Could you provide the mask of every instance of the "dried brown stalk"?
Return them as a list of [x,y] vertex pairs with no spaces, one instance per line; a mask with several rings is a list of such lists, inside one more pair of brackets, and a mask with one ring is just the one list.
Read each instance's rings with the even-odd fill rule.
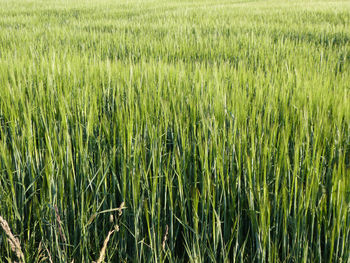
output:
[[103,246],[100,252],[100,255],[97,261],[96,262],[96,263],[100,263],[104,261],[105,257],[105,254],[106,250],[110,237],[115,231],[116,230],[110,230],[105,240],[104,241]]
[[22,252],[19,240],[13,235],[7,221],[0,216],[0,225],[6,234],[8,238],[8,241],[10,245],[11,249],[16,255],[16,256],[19,260],[20,263],[24,263],[25,262],[25,258],[23,252]]
[[[116,231],[118,232],[119,231],[119,227],[118,224],[116,224],[113,230],[109,231],[107,236],[104,241],[102,248],[100,252],[100,255],[97,261],[93,261],[93,263],[101,263],[103,262],[105,258],[105,254],[107,247],[109,241],[112,234]],[[125,209],[126,209],[125,204],[126,203],[122,202],[119,208],[104,211],[102,212],[114,211],[118,211],[118,216],[120,217],[122,214],[122,210]],[[111,220],[110,218],[110,222],[113,222],[114,220],[115,219]],[[91,221],[95,218],[95,215],[92,219]]]
[[163,239],[162,246],[163,250],[165,250],[166,242],[168,238],[168,225],[166,225],[165,234]]
[[66,242],[66,238],[61,226],[62,225],[62,221],[61,221],[58,209],[59,208],[55,205],[54,207],[56,216],[56,221],[57,219],[59,233],[61,237],[64,242],[65,244]]
[[53,263],[50,252],[49,251],[45,244],[44,245],[45,249],[47,253],[49,262],[52,263]]

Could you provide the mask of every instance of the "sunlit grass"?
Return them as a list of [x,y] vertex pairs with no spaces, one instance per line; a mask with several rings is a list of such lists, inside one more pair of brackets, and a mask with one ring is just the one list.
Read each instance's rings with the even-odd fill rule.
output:
[[[56,262],[90,262],[104,257],[106,262],[134,261],[143,262],[350,262],[350,3],[346,1],[117,1],[24,1],[10,0],[0,2],[0,213],[20,241],[27,262],[40,262],[44,255]],[[0,230],[0,262],[16,259],[4,233]]]

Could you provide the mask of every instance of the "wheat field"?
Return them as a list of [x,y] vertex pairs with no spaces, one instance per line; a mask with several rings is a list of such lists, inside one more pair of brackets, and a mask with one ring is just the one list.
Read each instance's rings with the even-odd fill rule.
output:
[[323,262],[350,262],[350,2],[318,0],[277,1],[227,0],[119,0],[44,0],[0,0],[0,262]]

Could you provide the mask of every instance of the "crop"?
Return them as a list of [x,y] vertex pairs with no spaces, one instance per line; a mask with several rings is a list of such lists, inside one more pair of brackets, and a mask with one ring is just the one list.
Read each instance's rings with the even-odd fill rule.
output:
[[8,230],[0,229],[0,262],[15,260],[31,262],[255,262],[350,262],[350,1],[262,1],[206,0],[191,1],[83,0],[74,1],[2,0],[0,4],[0,212],[1,224]]

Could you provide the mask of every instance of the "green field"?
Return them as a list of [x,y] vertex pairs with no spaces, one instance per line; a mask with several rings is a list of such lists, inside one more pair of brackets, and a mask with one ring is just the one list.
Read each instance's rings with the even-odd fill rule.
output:
[[0,0],[0,262],[172,262],[350,262],[350,1],[296,0],[292,1],[206,0],[191,1],[83,0]]

